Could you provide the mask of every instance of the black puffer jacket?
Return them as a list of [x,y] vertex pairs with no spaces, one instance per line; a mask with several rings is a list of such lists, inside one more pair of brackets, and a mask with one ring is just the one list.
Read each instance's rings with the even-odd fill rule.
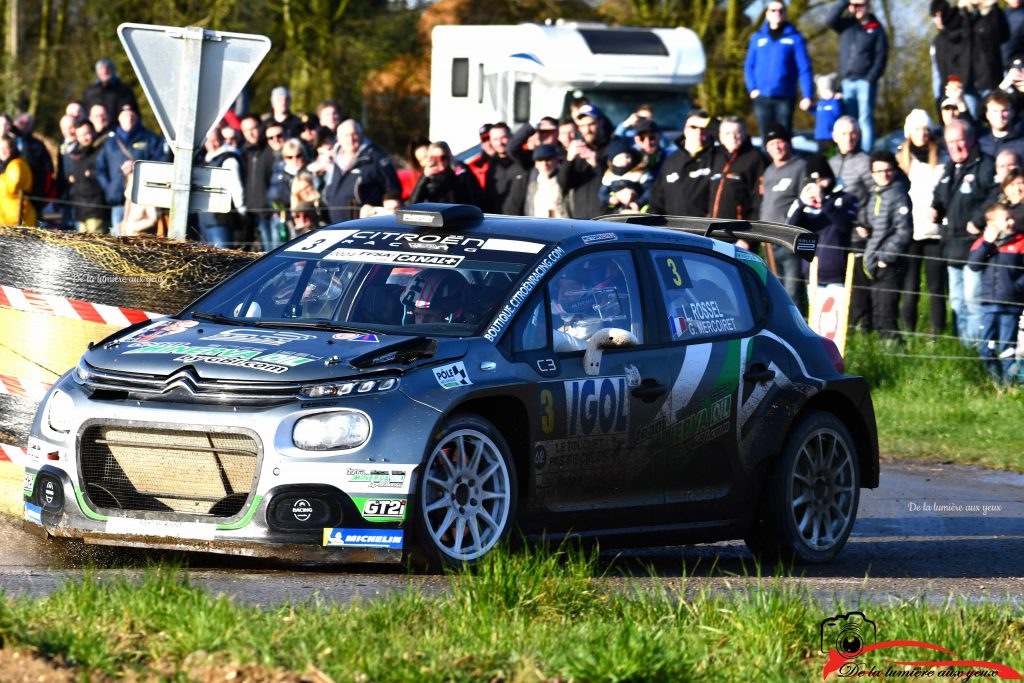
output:
[[844,13],[848,5],[848,0],[838,0],[829,15],[827,22],[830,28],[839,34],[839,75],[841,79],[877,81],[885,70],[888,53],[888,40],[884,29],[876,16],[872,13],[866,13],[863,21],[858,21],[854,16]]

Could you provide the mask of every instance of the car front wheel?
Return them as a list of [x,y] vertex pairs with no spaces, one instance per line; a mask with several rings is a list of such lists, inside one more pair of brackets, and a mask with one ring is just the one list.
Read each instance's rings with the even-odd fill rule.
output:
[[762,494],[757,518],[745,541],[751,550],[764,559],[790,561],[813,564],[828,562],[835,558],[846,543],[855,521],[859,502],[860,478],[858,459],[854,443],[845,425],[834,415],[824,412],[815,412],[807,415],[797,424],[787,440],[782,454],[772,466]]
[[515,466],[506,440],[490,422],[478,416],[460,415],[449,419],[444,423],[424,464],[419,481],[416,508],[416,527],[417,545],[429,566],[470,564],[484,556],[506,538],[515,521],[517,490]]

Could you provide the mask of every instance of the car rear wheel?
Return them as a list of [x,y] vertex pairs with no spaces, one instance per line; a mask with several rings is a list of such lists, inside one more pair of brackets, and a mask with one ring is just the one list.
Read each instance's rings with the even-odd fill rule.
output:
[[745,541],[751,550],[763,559],[814,564],[828,562],[835,558],[846,543],[854,523],[859,503],[860,477],[857,453],[847,428],[836,416],[825,412],[814,412],[804,417],[795,427],[786,442],[782,454],[772,466],[763,491],[756,521]]
[[477,416],[459,415],[448,419],[443,425],[425,462],[419,479],[416,512],[416,533],[418,550],[424,555],[425,564],[431,567],[471,564],[483,557],[506,538],[515,521],[517,494],[516,471],[507,441],[489,421]]

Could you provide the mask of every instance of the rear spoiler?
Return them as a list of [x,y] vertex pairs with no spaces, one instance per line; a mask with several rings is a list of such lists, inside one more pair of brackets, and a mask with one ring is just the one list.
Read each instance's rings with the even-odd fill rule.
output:
[[665,228],[713,238],[727,237],[733,240],[740,239],[763,242],[786,248],[804,260],[811,261],[815,255],[818,238],[817,234],[807,229],[776,222],[699,218],[645,214],[624,214],[601,215],[593,220],[625,223]]

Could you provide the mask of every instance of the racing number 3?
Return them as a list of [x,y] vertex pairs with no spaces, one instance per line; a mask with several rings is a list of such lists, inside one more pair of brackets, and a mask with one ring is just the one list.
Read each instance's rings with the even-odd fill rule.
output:
[[554,402],[552,392],[546,389],[541,391],[540,397],[540,401],[543,411],[541,418],[541,428],[543,433],[550,434],[554,428]]
[[667,258],[666,263],[670,270],[672,275],[672,283],[677,287],[682,285],[682,278],[680,274],[676,262],[671,258]]

